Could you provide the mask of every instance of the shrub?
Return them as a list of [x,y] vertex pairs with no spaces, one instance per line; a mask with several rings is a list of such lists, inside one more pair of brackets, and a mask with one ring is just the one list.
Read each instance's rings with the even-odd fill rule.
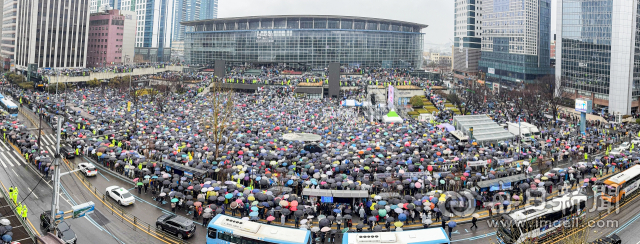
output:
[[422,100],[423,99],[418,96],[414,96],[409,100],[411,101],[409,101],[413,108],[414,107],[422,107],[424,104]]
[[406,113],[409,115],[419,115],[420,113],[415,111],[411,111]]
[[92,86],[90,87],[95,87],[100,85],[101,83],[101,81],[95,78],[94,79],[87,81],[87,85]]
[[18,83],[18,86],[22,88],[23,89],[34,89],[34,82],[21,82],[23,83]]

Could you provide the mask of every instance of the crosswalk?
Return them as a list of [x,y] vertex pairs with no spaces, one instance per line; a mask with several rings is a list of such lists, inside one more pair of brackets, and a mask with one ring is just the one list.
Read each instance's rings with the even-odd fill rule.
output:
[[6,151],[0,152],[0,165],[5,168],[9,167],[13,167],[27,165],[27,163],[24,157],[14,150],[10,150]]
[[7,143],[0,139],[0,152],[10,151],[14,151],[13,150],[10,144]]
[[56,137],[55,134],[46,134],[41,136],[41,145],[55,145],[56,141]]

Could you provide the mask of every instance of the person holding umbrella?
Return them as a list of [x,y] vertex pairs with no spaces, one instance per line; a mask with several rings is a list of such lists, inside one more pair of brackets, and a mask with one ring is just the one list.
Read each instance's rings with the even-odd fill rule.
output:
[[451,238],[451,236],[453,228],[457,226],[455,225],[457,225],[455,221],[451,221],[450,223],[449,221],[448,228],[448,233],[450,240]]

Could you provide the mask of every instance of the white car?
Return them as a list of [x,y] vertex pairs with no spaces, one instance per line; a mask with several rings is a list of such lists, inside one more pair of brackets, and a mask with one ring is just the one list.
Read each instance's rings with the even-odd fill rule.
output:
[[622,150],[628,150],[630,147],[631,146],[629,142],[623,142],[618,148]]
[[617,156],[621,155],[622,151],[620,148],[614,148],[616,149],[612,149],[609,154],[609,155],[613,156]]
[[88,177],[91,176],[96,176],[98,171],[97,172],[97,168],[91,163],[88,163],[85,162],[78,164],[77,168],[86,176]]
[[135,199],[133,195],[126,189],[122,187],[116,186],[111,186],[106,188],[106,192],[105,194],[109,196],[116,201],[121,205],[123,206],[132,205],[135,201]]
[[637,137],[631,141],[632,144],[636,145],[640,144],[640,138]]

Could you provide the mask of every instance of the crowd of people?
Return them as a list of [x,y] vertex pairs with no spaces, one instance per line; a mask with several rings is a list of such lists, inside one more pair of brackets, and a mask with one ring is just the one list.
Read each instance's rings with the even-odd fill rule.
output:
[[[12,87],[5,91],[54,123],[56,114],[62,116],[65,144],[110,169],[141,183],[138,191],[150,189],[160,204],[169,204],[174,211],[182,209],[206,220],[221,212],[271,223],[275,219],[306,229],[331,226],[375,230],[397,228],[418,220],[425,228],[439,220],[444,228],[449,218],[442,213],[458,206],[494,211],[528,203],[525,191],[556,191],[557,185],[583,187],[596,183],[597,176],[624,169],[638,162],[637,152],[632,149],[627,153],[609,155],[615,144],[639,133],[636,125],[588,121],[585,136],[578,131],[579,117],[561,112],[560,119],[544,117],[544,111],[525,111],[517,114],[508,107],[508,97],[491,96],[486,103],[494,103],[493,108],[476,106],[469,114],[487,114],[497,122],[513,122],[519,118],[538,127],[541,132],[518,149],[517,137],[511,140],[488,142],[460,141],[442,125],[452,122],[454,112],[441,105],[434,121],[418,121],[408,116],[403,123],[388,124],[368,120],[359,108],[340,106],[340,99],[297,97],[289,87],[312,81],[323,81],[326,77],[308,73],[294,77],[285,76],[273,68],[262,68],[259,76],[244,75],[239,67],[221,82],[273,84],[253,93],[238,93],[224,101],[233,103],[233,110],[224,113],[231,118],[223,131],[214,132],[205,121],[215,116],[210,97],[197,95],[212,82],[212,76],[200,75],[191,76],[202,81],[183,94],[171,93],[160,103],[151,96],[144,96],[134,106],[129,93],[106,87],[75,89],[57,95]],[[382,86],[411,84],[423,88],[425,97],[438,104],[445,98],[430,89],[439,82],[411,77],[406,70],[374,69],[358,69],[363,75],[342,79],[350,86],[363,87],[343,93],[344,97],[367,99],[364,86],[375,84]],[[45,173],[50,169],[49,152],[38,149],[33,135],[24,131],[24,126],[13,117],[4,116],[1,124],[6,140],[18,145],[28,159]],[[337,199],[333,202],[321,202],[305,195],[305,189],[342,190],[366,190],[368,196],[353,200]],[[508,189],[480,187],[478,183],[517,175],[525,176]],[[312,141],[286,140],[288,133],[307,133],[319,136]],[[466,206],[467,197],[453,197],[448,191],[469,192],[475,200]],[[220,133],[224,143],[215,142],[212,133]],[[470,166],[469,162],[486,162],[478,166]],[[177,77],[175,72],[164,77]]]

